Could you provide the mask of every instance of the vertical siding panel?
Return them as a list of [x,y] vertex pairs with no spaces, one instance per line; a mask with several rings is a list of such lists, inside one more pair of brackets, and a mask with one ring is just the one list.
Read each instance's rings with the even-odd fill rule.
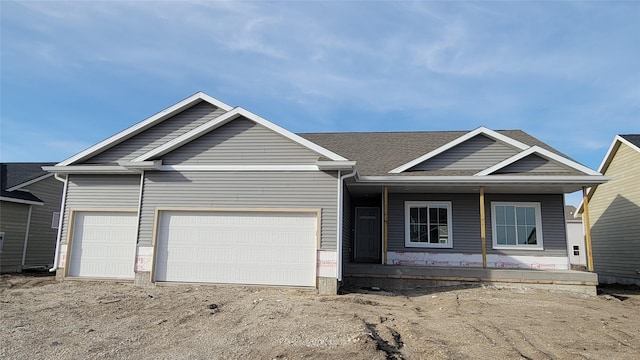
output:
[[342,239],[343,243],[342,247],[343,251],[342,256],[343,265],[351,262],[351,250],[353,246],[353,234],[352,230],[354,226],[353,221],[352,205],[351,196],[346,185],[347,184],[343,184],[343,194],[344,198],[343,203],[343,214],[342,235]]
[[61,243],[66,243],[69,226],[69,219],[70,211],[76,209],[88,209],[86,208],[106,210],[117,208],[137,209],[139,198],[140,175],[68,175],[68,185],[61,238]]
[[21,267],[25,235],[28,213],[30,205],[10,202],[0,201],[0,231],[5,233],[4,238],[4,243],[0,257],[0,271],[19,271]]
[[621,144],[604,175],[612,178],[605,184],[598,185],[589,203],[594,269],[599,274],[640,280],[640,227],[640,154],[625,144]]
[[211,120],[225,113],[225,111],[203,101],[147,130],[126,140],[107,150],[83,162],[86,164],[92,164],[111,163],[121,161],[129,161]]
[[239,118],[216,129],[163,156],[162,155],[163,164],[170,165],[233,164],[257,164],[261,165],[278,164],[314,164],[318,158],[318,154],[263,126],[243,118]]
[[52,229],[52,218],[54,212],[59,212],[62,194],[63,183],[51,176],[24,188],[45,202],[43,206],[34,206],[32,212],[25,262],[25,266],[47,266],[53,264],[54,255],[57,233],[57,227]]
[[154,216],[156,207],[227,208],[292,208],[321,209],[322,223],[321,249],[336,250],[337,202],[337,172],[164,172],[146,172],[142,208],[140,234],[140,246],[151,246],[153,242],[152,236]]

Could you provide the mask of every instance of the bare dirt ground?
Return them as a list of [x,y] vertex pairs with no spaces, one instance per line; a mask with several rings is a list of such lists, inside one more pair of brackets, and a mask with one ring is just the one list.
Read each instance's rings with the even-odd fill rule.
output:
[[593,297],[541,290],[499,290],[491,287],[461,288],[441,288],[411,293],[357,291],[335,296],[322,296],[310,291],[292,289],[227,286],[169,285],[146,289],[135,287],[129,283],[82,281],[56,282],[52,276],[2,275],[0,279],[0,358],[5,359],[291,359],[309,358],[364,359],[640,359],[640,291],[636,288],[605,288],[600,296]]

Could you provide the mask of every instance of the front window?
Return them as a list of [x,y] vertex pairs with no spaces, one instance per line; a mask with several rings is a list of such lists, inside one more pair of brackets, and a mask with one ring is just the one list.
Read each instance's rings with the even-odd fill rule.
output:
[[449,248],[453,248],[451,225],[451,202],[405,202],[405,247],[422,247]]
[[542,236],[541,215],[539,203],[508,203],[492,202],[492,209],[493,249],[524,249],[543,250]]

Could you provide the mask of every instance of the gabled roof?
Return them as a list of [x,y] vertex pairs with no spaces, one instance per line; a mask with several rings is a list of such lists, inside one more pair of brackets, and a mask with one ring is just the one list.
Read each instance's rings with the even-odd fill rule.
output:
[[477,176],[483,176],[492,174],[526,157],[534,154],[542,157],[548,160],[556,161],[564,165],[589,175],[601,175],[601,174],[593,170],[574,161],[539,147],[540,146],[533,146],[495,165],[475,174]]
[[[607,170],[613,159],[620,145],[624,144],[628,146],[632,149],[640,153],[640,134],[626,134],[624,135],[616,135],[613,140],[598,169],[598,172],[602,174],[606,174]],[[590,187],[587,193],[587,201],[589,201],[598,186]],[[584,209],[584,205],[582,201],[578,208],[578,213],[583,213]]]
[[333,161],[346,161],[347,159],[335,153],[328,150],[268,121],[253,113],[240,107],[237,107],[232,110],[162,145],[132,160],[132,162],[140,162],[149,160],[167,153],[217,128],[231,121],[240,117],[250,120],[271,130]]
[[[299,135],[319,145],[329,149],[349,159],[357,162],[358,171],[361,176],[474,176],[478,170],[459,170],[415,171],[399,173],[390,173],[390,170],[397,168],[399,164],[405,164],[422,156],[440,150],[469,133],[464,131],[444,131],[422,132],[382,132],[330,133],[303,133]],[[517,143],[521,147],[537,146],[563,157],[563,155],[548,145],[520,130],[491,131],[493,136],[501,138],[506,137],[510,138],[512,143]]]
[[395,174],[403,172],[417,165],[442,153],[478,135],[483,135],[498,141],[501,141],[518,149],[523,150],[529,147],[528,146],[516,140],[484,127],[480,127],[459,137],[423,155],[389,171],[390,173]]
[[203,101],[207,102],[226,111],[232,110],[232,107],[202,92],[199,92],[163,110],[140,122],[112,136],[89,148],[57,164],[57,166],[67,166],[80,161],[91,157],[124,141],[128,139],[189,108]]
[[618,148],[620,144],[625,144],[636,151],[640,152],[640,134],[628,134],[626,135],[616,135],[609,148],[599,167],[598,171],[604,174],[613,159]]
[[32,203],[40,205],[43,201],[31,193],[26,191],[18,190],[21,188],[54,175],[42,170],[42,166],[50,166],[56,163],[43,163],[27,162],[25,163],[0,163],[0,184],[1,196],[3,200],[26,203]]

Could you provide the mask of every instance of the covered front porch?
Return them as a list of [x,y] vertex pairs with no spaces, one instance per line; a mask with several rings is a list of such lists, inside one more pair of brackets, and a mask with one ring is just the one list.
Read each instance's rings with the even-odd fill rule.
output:
[[435,287],[462,285],[477,286],[487,285],[505,288],[540,288],[596,295],[598,280],[597,273],[568,270],[501,269],[491,268],[419,266],[372,264],[359,264],[351,263],[345,265],[343,281],[343,286],[348,289],[376,287],[385,290],[426,290]]

